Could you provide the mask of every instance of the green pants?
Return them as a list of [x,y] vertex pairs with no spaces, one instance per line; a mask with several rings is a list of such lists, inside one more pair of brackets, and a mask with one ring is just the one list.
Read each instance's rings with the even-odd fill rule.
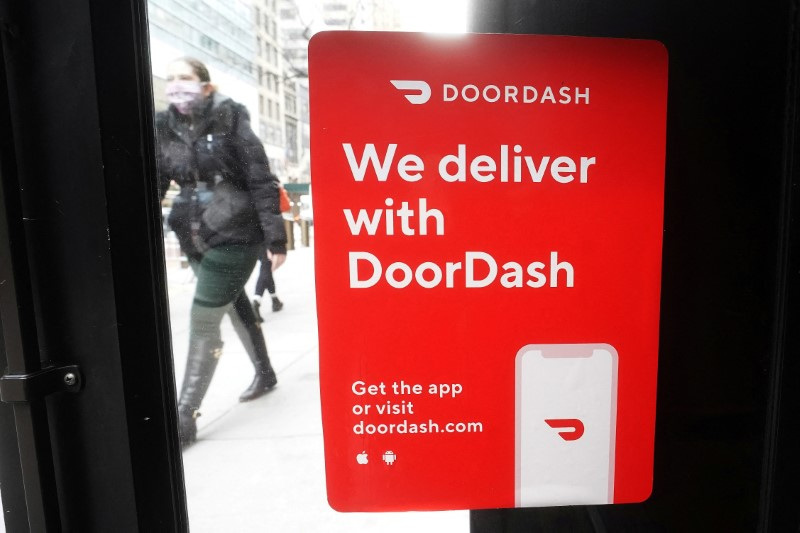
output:
[[230,245],[211,249],[205,253],[201,261],[192,265],[197,278],[196,290],[191,312],[190,327],[190,338],[197,339],[203,338],[212,341],[221,342],[220,325],[223,317],[230,309],[232,304],[242,291],[254,268],[261,250],[261,245]]

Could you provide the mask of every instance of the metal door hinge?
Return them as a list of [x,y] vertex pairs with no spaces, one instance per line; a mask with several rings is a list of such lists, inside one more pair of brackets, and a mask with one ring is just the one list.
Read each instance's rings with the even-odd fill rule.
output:
[[11,374],[0,377],[0,400],[7,403],[22,402],[28,402],[34,399],[42,399],[48,395],[60,392],[79,392],[83,384],[82,373],[77,365],[68,365],[64,366],[48,366],[38,371],[27,374]]

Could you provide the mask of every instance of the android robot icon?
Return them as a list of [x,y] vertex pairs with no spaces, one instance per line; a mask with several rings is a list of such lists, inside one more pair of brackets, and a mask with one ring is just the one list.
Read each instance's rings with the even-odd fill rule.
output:
[[383,459],[386,464],[390,466],[393,465],[396,460],[396,455],[393,451],[389,450],[390,451],[386,451],[383,455]]

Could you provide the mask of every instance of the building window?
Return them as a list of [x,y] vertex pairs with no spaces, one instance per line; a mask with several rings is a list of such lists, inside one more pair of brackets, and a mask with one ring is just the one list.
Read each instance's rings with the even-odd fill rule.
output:
[[294,122],[287,121],[286,126],[286,159],[293,163],[298,163],[298,149],[297,136],[298,138],[297,124]]
[[296,107],[295,100],[291,95],[287,94],[286,93],[285,100],[285,108],[287,113],[289,113],[294,114],[296,111]]
[[201,47],[205,49],[210,51],[215,54],[218,54],[220,50],[220,44],[215,40],[204,34],[200,35],[200,43]]
[[293,28],[287,31],[286,34],[288,40],[293,41],[300,40],[304,39],[304,29]]
[[259,114],[262,115],[264,114],[264,99],[263,95],[259,95]]

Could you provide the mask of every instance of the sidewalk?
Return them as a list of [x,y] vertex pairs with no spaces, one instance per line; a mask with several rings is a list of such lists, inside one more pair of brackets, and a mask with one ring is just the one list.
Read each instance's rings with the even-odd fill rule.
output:
[[[249,384],[254,370],[228,320],[223,321],[224,352],[198,420],[198,442],[184,453],[185,476],[191,529],[193,533],[228,531],[232,533],[279,532],[466,532],[470,529],[468,512],[408,513],[337,513],[326,502],[322,433],[319,400],[319,377],[312,248],[300,248],[290,252],[286,263],[275,275],[278,292],[286,307],[278,313],[266,312],[264,328],[271,357],[279,378],[279,385],[273,392],[258,400],[243,404],[238,403],[238,396]],[[173,338],[177,383],[182,380],[188,343],[188,321],[194,283],[189,270],[173,266],[168,269]],[[252,295],[255,278],[251,278],[247,291]]]

